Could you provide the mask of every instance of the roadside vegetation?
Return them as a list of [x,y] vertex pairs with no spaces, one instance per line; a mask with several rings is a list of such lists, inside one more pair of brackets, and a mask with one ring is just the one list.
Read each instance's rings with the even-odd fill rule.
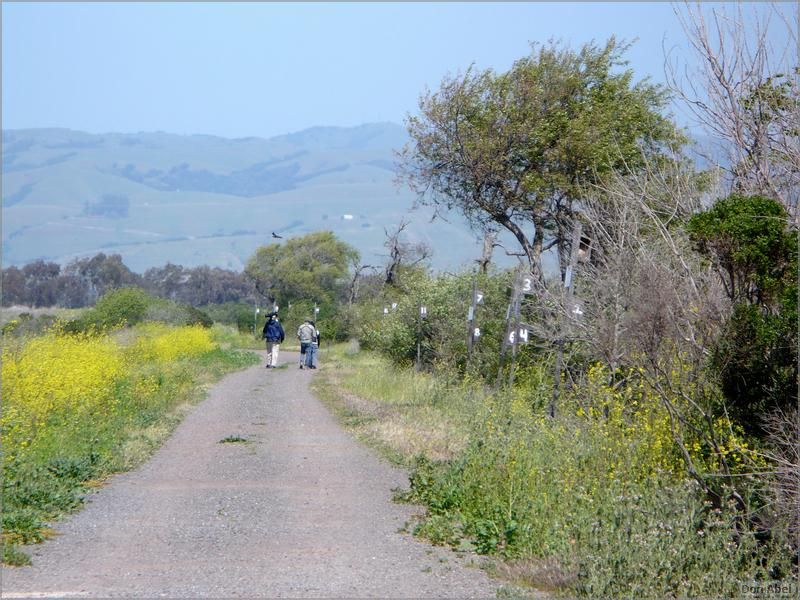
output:
[[[750,55],[741,22],[718,21],[710,33],[689,8],[684,26],[703,65],[709,64],[707,89],[715,104],[693,104],[733,159],[715,170],[700,171],[684,152],[687,140],[663,113],[670,92],[684,98],[698,88],[674,90],[637,82],[624,66],[625,46],[613,41],[572,51],[558,44],[538,46],[504,73],[473,69],[449,78],[420,98],[419,112],[406,120],[411,140],[400,155],[401,176],[424,203],[463,214],[485,238],[485,250],[473,272],[431,274],[419,263],[425,249],[402,242],[403,225],[386,237],[390,261],[385,271],[364,278],[358,299],[342,309],[340,319],[359,342],[327,352],[317,391],[359,436],[411,470],[411,488],[403,497],[429,509],[414,531],[435,543],[470,548],[497,558],[497,573],[514,582],[571,596],[610,597],[784,596],[797,594],[800,551],[798,364],[798,286],[797,129],[797,65],[769,75],[765,47]],[[493,269],[491,256],[502,228],[515,237],[519,270]],[[556,272],[548,273],[542,264],[546,252],[555,258]],[[715,49],[715,35],[732,43]]]
[[[408,117],[409,143],[400,154],[400,178],[439,211],[459,211],[485,240],[474,269],[435,274],[426,269],[427,246],[408,240],[405,221],[386,231],[386,265],[364,265],[356,251],[329,232],[316,232],[257,249],[242,275],[197,308],[119,286],[67,321],[21,314],[3,326],[4,528],[7,561],[17,560],[15,546],[46,536],[45,520],[75,506],[86,483],[141,460],[207,378],[253,361],[235,347],[257,347],[264,315],[278,309],[291,346],[300,321],[313,317],[322,333],[323,366],[314,388],[356,435],[411,471],[411,488],[398,496],[428,509],[413,531],[432,541],[496,557],[496,572],[515,584],[584,597],[796,596],[800,553],[800,411],[798,407],[798,113],[797,64],[775,72],[762,45],[751,54],[736,20],[716,19],[714,33],[687,7],[684,25],[691,45],[711,71],[697,75],[694,86],[706,85],[706,99],[690,99],[697,88],[663,87],[636,80],[623,58],[628,47],[614,39],[573,50],[557,43],[536,46],[506,72],[470,68],[420,97],[419,113]],[[686,149],[689,140],[665,111],[674,96],[686,99],[731,159],[702,171]],[[173,266],[149,275],[166,296],[183,293],[194,276]],[[75,282],[85,282],[116,261],[108,257],[72,268]],[[498,247],[520,259],[518,269],[498,270],[491,261]],[[7,273],[20,293],[39,288],[20,279],[25,273]],[[503,229],[517,246],[504,249],[497,238]],[[715,49],[715,37],[732,43]]]
[[[29,559],[20,546],[41,541],[51,533],[47,523],[80,506],[86,493],[113,473],[127,470],[143,462],[164,440],[192,404],[202,398],[205,387],[225,373],[258,362],[256,355],[235,349],[240,335],[229,329],[203,323],[183,324],[198,316],[176,305],[168,306],[135,289],[121,289],[107,293],[93,309],[70,321],[33,317],[26,321],[44,320],[40,331],[18,320],[6,324],[3,339],[2,362],[3,401],[2,416],[3,444],[3,563],[26,564]],[[173,317],[174,322],[144,320],[147,313]]]

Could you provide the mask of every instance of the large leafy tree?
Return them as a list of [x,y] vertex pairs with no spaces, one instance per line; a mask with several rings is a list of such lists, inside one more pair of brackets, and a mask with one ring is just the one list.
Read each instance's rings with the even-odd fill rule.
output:
[[419,195],[420,201],[445,209],[459,209],[476,229],[488,231],[504,228],[514,235],[534,274],[542,278],[542,252],[557,246],[563,270],[570,241],[571,220],[582,189],[612,170],[634,169],[661,156],[665,146],[681,139],[672,122],[661,114],[667,100],[664,90],[645,81],[636,84],[622,57],[627,47],[612,38],[602,47],[588,43],[578,53],[551,42],[514,63],[507,73],[469,69],[465,74],[444,79],[438,91],[421,96],[418,116],[408,116],[406,123],[411,140],[400,155],[401,176]]
[[787,211],[779,201],[761,196],[747,196],[734,194],[718,201],[708,210],[695,216],[689,221],[688,229],[699,250],[711,260],[733,304],[733,310],[712,353],[711,363],[719,375],[723,390],[731,408],[745,427],[752,432],[761,433],[765,418],[776,409],[785,411],[796,405],[798,368],[797,343],[797,326],[798,320],[797,233],[790,231]]
[[246,275],[252,279],[258,292],[271,301],[290,302],[296,300],[310,300],[323,303],[330,302],[340,297],[348,281],[347,277],[349,265],[358,260],[358,252],[329,231],[321,231],[290,239],[282,244],[272,244],[259,247],[249,260],[245,268]]

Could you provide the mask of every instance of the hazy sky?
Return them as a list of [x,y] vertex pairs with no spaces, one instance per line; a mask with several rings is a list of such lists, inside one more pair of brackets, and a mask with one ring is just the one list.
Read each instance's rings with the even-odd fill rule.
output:
[[504,70],[530,50],[529,42],[559,39],[575,48],[592,39],[603,42],[613,34],[622,39],[639,39],[627,55],[638,77],[664,81],[664,46],[687,56],[685,37],[669,2],[509,3],[14,3],[2,2],[2,128],[65,127],[95,133],[153,131],[212,134],[226,137],[271,136],[319,125],[350,126],[368,122],[389,121],[401,123],[405,115],[416,110],[418,97],[427,87],[436,88],[444,75],[463,70],[473,62],[479,67]]

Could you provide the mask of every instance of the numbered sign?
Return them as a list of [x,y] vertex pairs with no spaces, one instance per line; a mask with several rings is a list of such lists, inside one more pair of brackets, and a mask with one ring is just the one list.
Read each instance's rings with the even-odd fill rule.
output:
[[535,292],[534,288],[535,280],[532,274],[528,273],[522,276],[521,285],[521,291],[526,294],[532,294]]
[[528,329],[524,327],[520,327],[518,330],[514,330],[510,331],[508,338],[508,343],[512,345],[519,343],[527,344],[529,337]]
[[570,288],[571,286],[573,273],[572,272],[572,266],[568,265],[565,273],[564,284],[564,288]]
[[393,302],[391,305],[392,310],[396,310],[398,305],[398,303],[397,302]]
[[483,304],[484,295],[483,293],[478,291],[477,293],[476,291],[476,296],[475,305],[479,305]]
[[320,310],[318,307],[315,307],[314,310],[315,314],[318,314]]
[[383,312],[383,314],[387,314],[389,313],[389,309],[388,307],[384,307]]
[[424,318],[427,316],[427,307],[425,306],[420,306],[420,316]]
[[478,338],[480,337],[481,333],[481,332],[479,327],[475,327],[473,330],[473,338],[477,339]]

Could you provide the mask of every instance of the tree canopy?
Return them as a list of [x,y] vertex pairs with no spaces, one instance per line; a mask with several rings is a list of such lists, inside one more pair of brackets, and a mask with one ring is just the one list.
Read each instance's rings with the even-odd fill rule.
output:
[[401,153],[401,176],[419,195],[421,202],[462,212],[476,230],[506,229],[514,235],[534,274],[542,278],[541,253],[556,245],[562,258],[569,245],[573,204],[583,188],[611,170],[636,168],[649,158],[660,156],[666,144],[681,140],[672,122],[661,114],[668,98],[661,87],[644,82],[634,83],[631,69],[618,69],[627,63],[621,58],[627,48],[612,38],[602,47],[588,43],[577,53],[552,42],[517,61],[507,73],[469,69],[465,74],[444,79],[436,92],[424,94],[419,101],[420,115],[407,117],[406,124],[411,140]]
[[346,283],[349,265],[358,259],[358,251],[340,240],[331,231],[321,231],[290,239],[282,244],[272,244],[259,247],[249,260],[245,268],[246,275],[252,279],[259,293],[271,301],[289,302],[304,299],[320,302],[330,302],[341,294]]

